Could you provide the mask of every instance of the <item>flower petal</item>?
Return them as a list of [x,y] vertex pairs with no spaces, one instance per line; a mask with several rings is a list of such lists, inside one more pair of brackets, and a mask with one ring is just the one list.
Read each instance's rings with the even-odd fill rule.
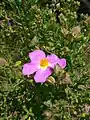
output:
[[31,61],[37,63],[35,62],[40,62],[41,59],[45,58],[45,53],[41,50],[36,50],[34,51],[30,53],[29,52],[29,56],[31,60]]
[[50,64],[50,67],[53,68],[54,68],[56,64],[57,64],[59,59],[55,54],[50,54],[52,55],[48,55],[47,58]]
[[23,65],[23,70],[22,71],[23,75],[28,75],[32,74],[38,70],[38,66],[34,63],[27,63]]
[[44,83],[47,79],[52,73],[52,72],[50,68],[46,68],[48,69],[42,70],[41,69],[37,71],[34,77],[36,83]]
[[66,67],[66,59],[62,58],[63,59],[59,59],[58,62],[59,65],[62,69]]

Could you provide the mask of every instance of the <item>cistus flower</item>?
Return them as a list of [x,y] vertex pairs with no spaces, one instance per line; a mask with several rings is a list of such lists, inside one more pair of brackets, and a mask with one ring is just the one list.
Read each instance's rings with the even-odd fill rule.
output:
[[35,73],[34,78],[35,82],[37,83],[41,82],[39,83],[44,83],[47,79],[52,73],[54,71],[52,71],[54,68],[56,64],[60,64],[59,65],[62,69],[65,68],[66,64],[66,59],[62,58],[63,59],[59,59],[55,54],[48,55],[46,56],[44,52],[41,50],[36,50],[30,53],[29,54],[30,60],[32,60],[28,63],[26,63],[23,65],[23,69],[22,71],[23,75],[27,75],[28,76],[34,73]]

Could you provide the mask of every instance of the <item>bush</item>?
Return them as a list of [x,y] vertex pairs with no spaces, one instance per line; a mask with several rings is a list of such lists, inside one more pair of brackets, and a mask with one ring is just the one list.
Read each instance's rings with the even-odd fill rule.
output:
[[[0,115],[2,120],[20,120],[18,119],[25,120],[42,120],[46,119],[55,120],[89,120],[90,118],[90,86],[89,87],[90,81],[89,75],[90,71],[89,66],[89,62],[88,62],[90,58],[88,50],[89,46],[90,32],[89,33],[90,24],[86,21],[87,16],[81,15],[80,22],[76,20],[78,17],[76,12],[80,4],[77,1],[69,0],[66,1],[62,0],[59,2],[58,0],[46,1],[41,0],[31,1],[27,0],[27,1],[22,0],[23,4],[20,0],[12,0],[8,1],[2,0],[0,3],[0,11],[1,15],[0,24],[0,57],[1,55],[0,61],[4,61],[4,65],[0,64]],[[22,75],[22,65],[29,60],[28,53],[37,49],[41,49],[47,53],[45,54],[54,53],[60,57],[66,58],[67,62],[67,66],[63,74],[61,70],[59,74],[55,72],[52,76],[55,81],[54,85],[53,83],[36,84],[32,78],[33,77],[29,78]]]

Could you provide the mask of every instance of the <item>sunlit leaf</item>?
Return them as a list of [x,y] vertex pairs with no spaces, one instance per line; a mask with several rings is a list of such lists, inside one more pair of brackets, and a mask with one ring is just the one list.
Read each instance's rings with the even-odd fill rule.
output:
[[20,66],[22,62],[21,61],[17,61],[16,60],[15,67]]

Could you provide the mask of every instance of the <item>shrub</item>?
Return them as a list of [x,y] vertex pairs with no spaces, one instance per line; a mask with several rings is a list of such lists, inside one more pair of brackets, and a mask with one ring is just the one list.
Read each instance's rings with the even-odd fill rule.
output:
[[[90,35],[89,30],[90,26],[86,20],[87,16],[81,15],[80,22],[77,19],[77,14],[76,12],[78,8],[79,4],[77,1],[69,0],[66,1],[62,0],[60,2],[57,0],[48,1],[44,2],[43,0],[31,1],[28,0],[23,2],[16,0],[16,2],[13,0],[8,1],[2,0],[0,3],[0,11],[1,15],[0,26],[1,31],[0,32],[0,50],[1,62],[3,57],[6,61],[4,65],[0,64],[0,113],[1,119],[16,120],[22,119],[27,120],[41,120],[45,119],[58,120],[82,120],[80,119],[86,120],[90,120],[90,113],[89,115],[90,107],[90,88],[89,84],[90,84],[89,76],[90,70],[88,61],[86,57],[88,53],[87,50],[87,46],[89,41]],[[43,50],[47,54],[51,53],[55,53],[57,56],[66,58],[67,62],[67,66],[64,72],[60,69],[58,73],[57,72],[59,68],[55,68],[54,74],[52,74],[52,78],[55,79],[55,84],[52,83],[36,84],[32,78],[32,77],[29,78],[22,75],[22,65],[30,59],[27,56],[29,52],[36,50],[34,49],[39,49]]]

